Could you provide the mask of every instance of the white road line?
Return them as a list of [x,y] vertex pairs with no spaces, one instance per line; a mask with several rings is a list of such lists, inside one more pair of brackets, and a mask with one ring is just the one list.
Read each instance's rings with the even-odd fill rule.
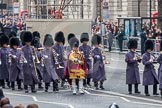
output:
[[106,91],[97,90],[90,88],[89,89],[89,90],[96,91],[102,93],[104,93],[118,96],[128,98],[136,99],[145,101],[152,102],[160,104],[162,104],[162,101],[153,99],[149,99],[141,97],[133,96],[128,95],[114,92]]
[[123,97],[119,97],[122,99],[127,102],[131,102],[131,101]]
[[159,104],[150,103],[138,102],[131,101],[128,99],[124,97],[118,96],[113,96],[100,94],[94,94],[87,91],[84,92],[88,94],[88,95],[97,96],[106,97],[119,98],[129,103],[138,104],[145,105],[158,106],[162,106],[159,102]]
[[30,97],[31,98],[36,102],[48,104],[52,104],[64,106],[68,106],[69,108],[73,108],[75,107],[70,104],[61,103],[55,102],[42,101],[38,100],[35,96],[28,95],[18,94],[13,93],[5,92],[5,94],[10,95],[18,96],[23,97]]

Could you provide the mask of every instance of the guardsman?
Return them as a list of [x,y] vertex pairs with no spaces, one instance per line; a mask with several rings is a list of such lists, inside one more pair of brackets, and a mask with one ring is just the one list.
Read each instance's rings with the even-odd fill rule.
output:
[[20,44],[20,42],[18,38],[14,37],[13,36],[10,40],[10,49],[11,47],[9,58],[10,63],[9,64],[9,71],[10,69],[9,74],[9,81],[11,82],[11,86],[12,90],[15,90],[15,82],[17,81],[18,86],[18,90],[22,90],[21,84],[23,80],[24,76],[23,75],[23,65],[24,59],[23,55],[24,56],[21,50],[18,49],[18,48]]
[[44,39],[43,46],[44,44],[44,48],[41,55],[42,55],[42,59],[41,62],[43,63],[41,63],[43,66],[43,80],[45,83],[45,92],[48,92],[48,87],[49,89],[50,82],[53,82],[53,91],[59,91],[58,84],[58,79],[59,79],[57,74],[56,71],[54,63],[55,65],[55,56],[56,58],[55,52],[52,48],[52,47],[54,44],[54,42],[52,36],[50,34],[46,34]]
[[99,35],[95,35],[93,36],[91,42],[92,40],[92,44],[95,48],[92,50],[93,64],[93,70],[92,77],[96,90],[97,90],[99,89],[98,87],[98,83],[100,83],[100,89],[103,89],[102,90],[104,89],[103,84],[103,83],[106,79],[106,75],[105,70],[104,62],[102,54],[102,51],[99,46],[101,43],[101,37]]
[[[66,52],[67,56],[68,56],[72,49],[71,49],[70,45],[68,46],[66,46]],[[67,39],[69,45],[69,40],[74,37],[76,36],[72,33],[70,33],[70,35],[69,33]]]
[[28,86],[31,86],[31,92],[34,93],[36,92],[35,85],[36,84],[38,84],[39,80],[37,71],[36,66],[37,61],[38,63],[38,59],[36,53],[35,48],[32,47],[31,44],[33,37],[31,32],[27,31],[23,34],[23,42],[26,44],[21,48],[24,54],[24,56],[27,61],[27,63],[24,63],[23,67],[24,79],[24,85],[25,93],[26,93],[30,92],[28,90]]
[[159,88],[161,97],[162,99],[162,42],[161,40],[160,47],[160,54],[158,58],[157,57],[157,62],[160,64],[158,70],[159,84]]
[[129,51],[125,56],[125,62],[127,63],[126,74],[126,84],[128,84],[128,90],[129,94],[132,94],[132,84],[134,84],[135,89],[135,93],[139,94],[140,93],[138,89],[138,85],[140,84],[140,78],[139,69],[138,65],[140,65],[137,63],[141,62],[141,60],[140,55],[135,52],[135,49],[136,51],[138,45],[137,44],[137,40],[135,39],[130,39],[128,42],[127,46],[128,46]]
[[2,88],[5,88],[5,81],[7,81],[7,85],[10,89],[9,76],[9,71],[8,67],[9,57],[10,48],[8,46],[9,42],[9,38],[3,34],[0,39],[1,46],[0,53],[0,81]]
[[56,65],[56,71],[58,75],[61,80],[61,86],[63,87],[65,81],[64,74],[64,66],[65,68],[64,59],[64,48],[63,44],[65,39],[64,40],[64,35],[62,31],[60,31],[55,34],[55,38],[54,41],[55,39],[55,44],[52,46],[54,47],[52,47],[56,54],[55,67]]
[[87,86],[91,87],[90,81],[91,79],[91,75],[93,70],[92,69],[92,59],[91,55],[92,51],[92,48],[88,45],[89,37],[88,33],[82,33],[80,38],[80,42],[83,44],[79,47],[79,51],[83,53],[87,66],[88,70],[88,74],[86,78],[85,80],[84,78],[83,85],[84,87],[88,87]]
[[[32,46],[34,46],[34,48],[35,48],[38,59],[40,62],[41,56],[41,50],[39,50],[42,46],[42,44],[40,42],[40,33],[38,31],[34,31],[33,33],[33,37]],[[42,81],[41,83],[43,75],[42,70],[43,72],[42,67],[40,63],[36,63],[36,68],[38,73],[38,77],[40,82],[39,81],[38,87],[39,89],[43,89],[42,85]]]
[[142,62],[144,66],[143,79],[143,84],[145,88],[144,89],[145,94],[146,96],[150,96],[148,87],[149,85],[153,85],[153,95],[158,95],[157,90],[157,84],[159,84],[158,76],[157,76],[155,68],[153,62],[154,64],[155,59],[151,52],[152,51],[153,51],[154,44],[153,44],[152,40],[147,40],[145,43],[145,53],[144,53],[142,58]]
[[80,52],[78,46],[79,48],[79,40],[77,38],[73,37],[74,38],[71,38],[69,42],[72,50],[69,55],[68,57],[66,69],[65,67],[65,76],[69,76],[69,80],[70,79],[72,80],[71,85],[72,83],[73,95],[76,95],[78,91],[80,94],[84,94],[83,84],[83,80],[85,79],[87,72],[86,62],[85,61],[82,53]]

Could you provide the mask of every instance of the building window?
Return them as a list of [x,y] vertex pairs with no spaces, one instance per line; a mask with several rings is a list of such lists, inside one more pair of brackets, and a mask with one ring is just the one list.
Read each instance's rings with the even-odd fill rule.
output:
[[152,2],[152,10],[155,10],[156,8],[156,1],[154,0],[150,1]]
[[122,7],[122,0],[117,0],[117,9],[120,9],[121,11]]

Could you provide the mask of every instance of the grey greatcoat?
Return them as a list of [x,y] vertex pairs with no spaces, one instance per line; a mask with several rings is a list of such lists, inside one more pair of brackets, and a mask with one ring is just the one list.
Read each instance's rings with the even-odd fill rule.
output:
[[24,79],[24,85],[33,85],[39,83],[38,74],[35,68],[36,68],[34,65],[33,58],[33,54],[32,47],[30,46],[26,46],[26,45],[22,47],[22,51],[24,54],[24,56],[27,61],[27,63],[24,63],[23,67]]
[[8,65],[9,67],[8,63],[8,59],[10,50],[10,48],[1,48],[0,51],[0,58],[1,62],[0,67],[0,80],[9,80],[9,72]]
[[42,52],[42,57],[44,58],[43,61],[44,65],[43,70],[43,81],[46,83],[51,83],[49,82],[54,81],[58,79],[58,76],[55,69],[55,63],[52,51],[52,49],[47,49],[45,48]]
[[86,65],[87,63],[88,73],[87,78],[91,78],[92,72],[93,72],[92,67],[92,59],[90,58],[91,56],[92,48],[88,45],[84,45],[83,43],[83,45],[79,47],[79,51],[80,49],[81,53],[82,51],[85,59]]
[[126,84],[140,84],[140,77],[139,72],[138,61],[133,59],[135,56],[135,52],[130,51],[130,52],[127,53],[125,57],[125,62],[127,63],[126,74]]
[[157,60],[157,61],[160,65],[159,66],[158,72],[159,84],[159,89],[162,90],[162,54],[160,54],[160,55]]
[[154,85],[159,83],[157,74],[156,73],[153,63],[152,63],[149,61],[151,57],[151,54],[146,52],[146,53],[143,54],[142,62],[144,66],[143,79],[143,83],[144,87],[146,85]]
[[92,51],[93,63],[93,71],[92,78],[94,82],[102,81],[106,80],[105,66],[104,65],[102,56],[101,51],[102,50],[98,48],[94,48]]
[[64,62],[65,64],[64,59],[64,46],[62,45],[56,44],[52,47],[58,55],[58,57],[57,55],[58,61],[55,60],[55,62],[58,62],[61,67],[64,67],[62,68],[57,69],[58,67],[57,63],[55,66],[56,66],[56,71],[59,77],[59,78],[64,79],[64,70],[65,66]]
[[18,80],[16,79],[23,80],[24,76],[23,73],[23,63],[20,63],[20,60],[22,56],[24,56],[22,52],[21,51],[12,49],[10,52],[12,60],[11,59],[11,64],[9,64],[9,68],[10,66],[9,71],[9,81],[11,82],[16,81]]

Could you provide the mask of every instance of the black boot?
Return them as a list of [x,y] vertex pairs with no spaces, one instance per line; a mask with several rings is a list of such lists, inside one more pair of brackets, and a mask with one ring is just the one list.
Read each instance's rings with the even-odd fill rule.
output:
[[41,81],[38,85],[38,87],[39,89],[43,89],[42,84],[42,83]]
[[98,82],[94,82],[94,87],[95,85],[96,90],[99,90],[98,86]]
[[25,93],[26,93],[30,92],[28,90],[28,85],[24,85]]
[[135,86],[135,92],[136,94],[140,94],[141,93],[138,89],[138,84],[133,85]]
[[128,90],[129,94],[132,94],[132,84],[128,84]]
[[148,86],[145,86],[145,91],[144,91],[146,96],[150,96],[148,88]]
[[89,78],[87,78],[87,84],[90,88],[91,86],[90,81],[92,80]]
[[11,86],[12,90],[15,90],[15,82],[13,82],[15,81],[11,82]]
[[48,92],[49,83],[45,83],[45,92]]
[[35,85],[31,85],[31,91],[32,93],[36,93],[37,91],[35,89]]
[[155,95],[155,96],[160,94],[158,93],[157,92],[157,84],[153,85],[153,95]]
[[23,88],[21,86],[21,80],[18,80],[17,82],[18,86],[18,90],[23,90]]
[[106,89],[103,87],[103,81],[100,81],[100,89],[102,90]]
[[53,81],[53,91],[56,92],[54,91],[58,92],[59,90],[58,85],[58,81]]
[[86,87],[87,87],[86,79],[84,79],[83,82],[83,86]]
[[4,80],[0,80],[1,85],[4,90],[5,87],[5,81]]
[[9,80],[6,80],[8,88],[12,87],[10,85],[10,84]]

